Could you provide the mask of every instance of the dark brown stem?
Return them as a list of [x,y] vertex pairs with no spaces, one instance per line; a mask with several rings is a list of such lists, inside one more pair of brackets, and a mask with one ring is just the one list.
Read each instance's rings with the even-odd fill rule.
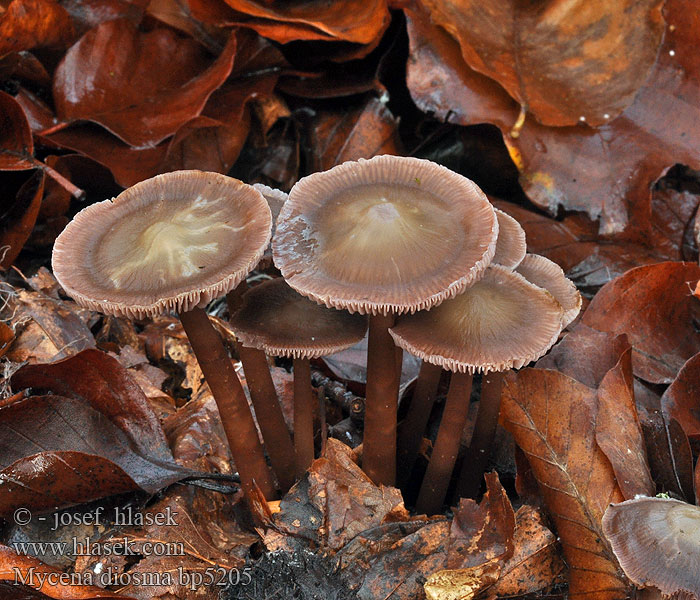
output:
[[420,368],[419,374],[407,414],[398,429],[398,440],[397,463],[399,487],[404,486],[410,477],[430,415],[438,389],[442,372],[442,367],[423,361]]
[[266,499],[270,500],[276,497],[272,475],[266,462],[262,446],[259,440],[256,427],[241,384],[221,339],[213,327],[206,313],[201,308],[196,308],[179,314],[182,323],[203,374],[208,383],[219,410],[220,416],[229,444],[235,465],[239,472],[242,486],[248,497],[252,497],[255,483],[260,488]]
[[[282,491],[286,491],[293,485],[295,478],[295,465],[294,448],[277,395],[265,354],[261,350],[245,347],[237,343],[236,348],[240,357],[254,409],[271,463]],[[242,296],[248,286],[244,281],[226,295],[229,314],[233,314],[241,306]]]
[[428,468],[423,480],[416,505],[416,512],[431,515],[440,512],[443,504],[459,449],[461,436],[467,420],[472,382],[472,375],[463,373],[453,373],[437,437]]
[[369,329],[365,418],[363,448],[363,471],[378,485],[394,486],[396,471],[396,427],[399,383],[395,346],[388,330],[394,323],[394,315],[375,315],[370,318]]
[[296,458],[296,470],[297,478],[301,478],[309,467],[314,458],[314,440],[313,417],[314,395],[311,385],[311,373],[309,359],[295,358],[293,362],[294,378],[294,443]]
[[237,344],[238,353],[242,364],[254,409],[272,467],[277,477],[281,490],[286,491],[293,485],[295,469],[294,446],[282,412],[265,354],[262,350],[250,348]]
[[500,409],[503,375],[500,371],[486,374],[482,378],[481,397],[472,436],[469,447],[465,455],[457,486],[458,497],[475,498],[478,493],[496,433]]

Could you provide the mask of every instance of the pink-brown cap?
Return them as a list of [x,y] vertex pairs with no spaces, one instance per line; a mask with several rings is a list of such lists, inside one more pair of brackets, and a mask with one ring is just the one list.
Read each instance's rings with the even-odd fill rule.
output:
[[498,209],[494,209],[496,213],[499,225],[499,230],[495,253],[492,262],[511,269],[517,267],[526,255],[526,237],[525,232],[516,219],[504,212]]
[[[288,198],[288,194],[280,190],[272,188],[261,183],[256,183],[252,186],[261,193],[267,202],[271,212],[272,220],[272,235],[274,235],[276,227],[276,223],[281,209]],[[272,260],[272,251],[270,245],[266,249],[263,257],[267,266],[271,263],[267,262]]]
[[281,277],[253,287],[243,295],[241,307],[231,316],[230,323],[242,345],[260,349],[271,355],[298,358],[314,358],[334,353],[354,345],[364,338],[367,327],[367,318],[362,315],[324,307],[301,295],[290,287]]
[[581,309],[582,301],[581,296],[573,282],[568,279],[559,265],[543,256],[528,253],[516,268],[517,272],[521,274],[530,282],[549,291],[557,300],[561,304],[564,311],[562,319],[562,329],[575,319]]
[[671,499],[639,497],[617,504],[610,505],[603,516],[602,523],[603,531],[627,577],[638,587],[657,587],[665,598],[675,594],[700,599],[700,507]]
[[377,314],[412,312],[431,307],[459,293],[479,278],[493,257],[498,233],[498,222],[493,208],[484,194],[473,182],[437,164],[421,159],[383,155],[367,160],[346,162],[327,171],[305,177],[294,186],[280,214],[273,243],[273,255],[276,264],[292,288],[322,304],[355,312]]
[[534,285],[517,273],[498,265],[491,265],[480,280],[459,295],[430,310],[399,317],[390,332],[396,344],[405,350],[426,361],[452,371],[467,372],[488,372],[520,367],[542,356],[554,344],[561,327],[562,308],[549,292]]
[[220,174],[198,171],[179,171],[157,176],[132,186],[113,199],[91,205],[79,212],[55,241],[52,260],[55,276],[66,292],[82,306],[108,314],[141,318],[172,310],[182,312],[204,304],[234,288],[255,267],[269,242],[271,223],[270,211],[263,196],[251,186]]

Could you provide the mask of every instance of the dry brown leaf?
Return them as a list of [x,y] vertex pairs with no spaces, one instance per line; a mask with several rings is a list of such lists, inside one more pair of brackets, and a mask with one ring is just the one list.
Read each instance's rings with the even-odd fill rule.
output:
[[423,586],[428,600],[470,600],[485,588],[493,584],[498,580],[501,569],[499,561],[494,561],[466,569],[448,570],[439,571],[431,575]]
[[601,526],[601,519],[609,503],[622,501],[623,496],[616,482],[614,473],[607,458],[594,441],[598,413],[595,391],[558,372],[536,369],[526,369],[505,378],[501,414],[504,425],[513,435],[517,444],[527,456],[547,507],[554,520],[570,570],[570,594],[593,600],[614,600],[626,598],[627,584],[609,547],[605,544]]
[[665,417],[670,420],[672,418],[679,422],[688,438],[700,439],[700,354],[696,354],[685,363],[674,380],[664,393],[661,399],[661,406]]

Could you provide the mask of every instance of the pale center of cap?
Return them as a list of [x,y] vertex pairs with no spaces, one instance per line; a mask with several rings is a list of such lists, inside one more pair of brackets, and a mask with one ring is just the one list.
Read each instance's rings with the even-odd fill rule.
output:
[[103,283],[118,288],[147,289],[154,286],[168,286],[192,278],[205,276],[228,259],[227,255],[239,245],[243,238],[241,217],[217,201],[208,201],[199,197],[194,202],[172,201],[162,201],[143,207],[139,211],[129,214],[111,227],[96,248],[95,262],[103,276]]
[[462,222],[454,217],[454,212],[446,202],[425,190],[401,185],[369,184],[341,191],[329,202],[322,204],[313,220],[317,223],[314,237],[320,242],[318,259],[321,269],[335,279],[363,284],[376,285],[382,282],[405,282],[417,280],[438,270],[458,255],[469,233]]
[[668,510],[667,518],[671,528],[679,538],[686,540],[695,547],[700,546],[700,509],[692,505],[685,506],[677,505]]

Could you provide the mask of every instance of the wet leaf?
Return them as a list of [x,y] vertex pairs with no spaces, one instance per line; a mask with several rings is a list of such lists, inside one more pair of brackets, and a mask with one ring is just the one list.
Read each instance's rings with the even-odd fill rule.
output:
[[128,20],[118,19],[101,24],[87,33],[69,49],[56,72],[53,91],[57,114],[64,121],[89,120],[100,124],[128,144],[138,147],[154,146],[177,131],[187,121],[199,115],[211,93],[221,85],[231,72],[236,49],[236,38],[232,35],[219,57],[212,62],[197,42],[187,38],[181,38],[169,29],[157,29],[142,34]]
[[672,383],[664,393],[661,399],[661,405],[664,416],[667,420],[674,419],[679,423],[689,438],[700,438],[700,354],[696,354],[685,363]]
[[601,0],[586,3],[585,10],[579,5],[560,2],[549,3],[546,7],[538,4],[524,5],[514,0],[499,3],[486,10],[477,0],[427,0],[423,3],[430,10],[432,22],[443,27],[459,41],[463,58],[470,67],[494,79],[543,124],[553,126],[576,125],[582,117],[593,126],[602,125],[619,114],[630,104],[651,70],[665,29],[661,12],[662,0],[611,2]]
[[386,0],[343,0],[331,3],[315,0],[298,4],[278,5],[258,0],[226,0],[229,6],[241,14],[235,21],[254,30],[261,35],[281,43],[286,43],[298,40],[313,40],[342,41],[368,45],[377,42],[389,23],[390,17]]
[[55,0],[12,0],[0,16],[0,56],[13,52],[28,50],[37,47],[48,47],[67,46],[74,36],[73,26],[67,11]]
[[80,35],[104,22],[124,18],[129,20],[136,24],[140,22],[143,15],[143,11],[148,3],[148,0],[62,0],[61,4],[69,14]]
[[13,264],[31,234],[39,213],[44,192],[45,176],[43,171],[37,169],[23,184],[17,192],[13,202],[8,202],[5,206],[0,221],[0,269],[7,269]]
[[345,161],[371,157],[381,154],[401,154],[401,145],[398,135],[398,122],[383,102],[373,97],[359,110],[348,111],[347,109],[320,113],[313,121],[311,127],[311,135],[312,155],[310,159],[310,172],[326,170]]
[[652,479],[647,461],[643,435],[635,404],[631,357],[631,349],[627,348],[616,365],[605,375],[598,389],[598,415],[596,421],[595,439],[601,449],[609,459],[620,489],[626,499],[631,499],[638,495],[654,496],[656,485]]
[[426,597],[430,600],[471,600],[485,588],[493,584],[498,580],[501,568],[497,561],[487,563],[466,569],[452,570],[443,570],[433,574],[429,577],[424,586]]
[[633,367],[635,375],[653,383],[670,383],[687,360],[700,351],[700,335],[695,330],[693,322],[696,299],[690,292],[700,278],[700,267],[691,263],[677,263],[668,262],[633,269],[604,286],[591,302],[582,318],[582,322],[590,327],[615,334],[626,333],[633,348]]
[[30,128],[21,106],[9,95],[0,90],[0,170],[23,170],[35,168],[36,164],[33,158],[34,147]]
[[[416,12],[408,11],[411,53],[408,65],[407,82],[412,95],[420,109],[459,124],[491,123],[499,127],[521,173],[521,182],[526,193],[537,205],[554,212],[561,206],[569,210],[584,210],[594,219],[601,218],[600,231],[604,233],[620,232],[630,225],[647,234],[650,230],[649,192],[651,184],[675,163],[683,163],[697,169],[700,165],[700,157],[696,150],[700,142],[692,124],[698,121],[700,59],[692,49],[696,40],[695,24],[700,16],[700,7],[690,0],[667,0],[664,15],[669,27],[654,68],[632,104],[622,115],[595,130],[585,125],[557,128],[540,125],[533,119],[527,119],[517,139],[510,136],[520,108],[495,82],[469,68],[463,60],[458,44],[442,30],[433,26]],[[659,119],[661,114],[674,114],[673,120]]]
[[522,505],[515,514],[516,523],[513,541],[514,549],[513,556],[503,564],[499,580],[489,591],[500,596],[511,596],[535,593],[549,587],[561,577],[566,568],[561,556],[561,551],[555,535],[545,526],[543,517],[539,510],[529,505]]
[[[72,582],[70,575],[53,568],[32,557],[19,555],[6,546],[0,545],[0,595],[15,600],[44,600],[48,598],[58,600],[96,600],[102,598],[110,598],[118,600],[136,600],[132,597],[104,590],[96,585],[88,585]],[[34,586],[16,585],[16,581],[31,581],[33,573]],[[87,581],[88,577],[82,577],[83,582]],[[97,584],[97,576],[92,580]]]
[[627,586],[611,551],[604,542],[601,520],[608,503],[621,501],[623,497],[608,459],[596,444],[594,432],[598,418],[596,391],[558,372],[536,369],[525,369],[505,379],[501,415],[504,425],[513,435],[517,444],[527,456],[547,507],[554,520],[570,571],[570,594],[598,600],[625,598]]

